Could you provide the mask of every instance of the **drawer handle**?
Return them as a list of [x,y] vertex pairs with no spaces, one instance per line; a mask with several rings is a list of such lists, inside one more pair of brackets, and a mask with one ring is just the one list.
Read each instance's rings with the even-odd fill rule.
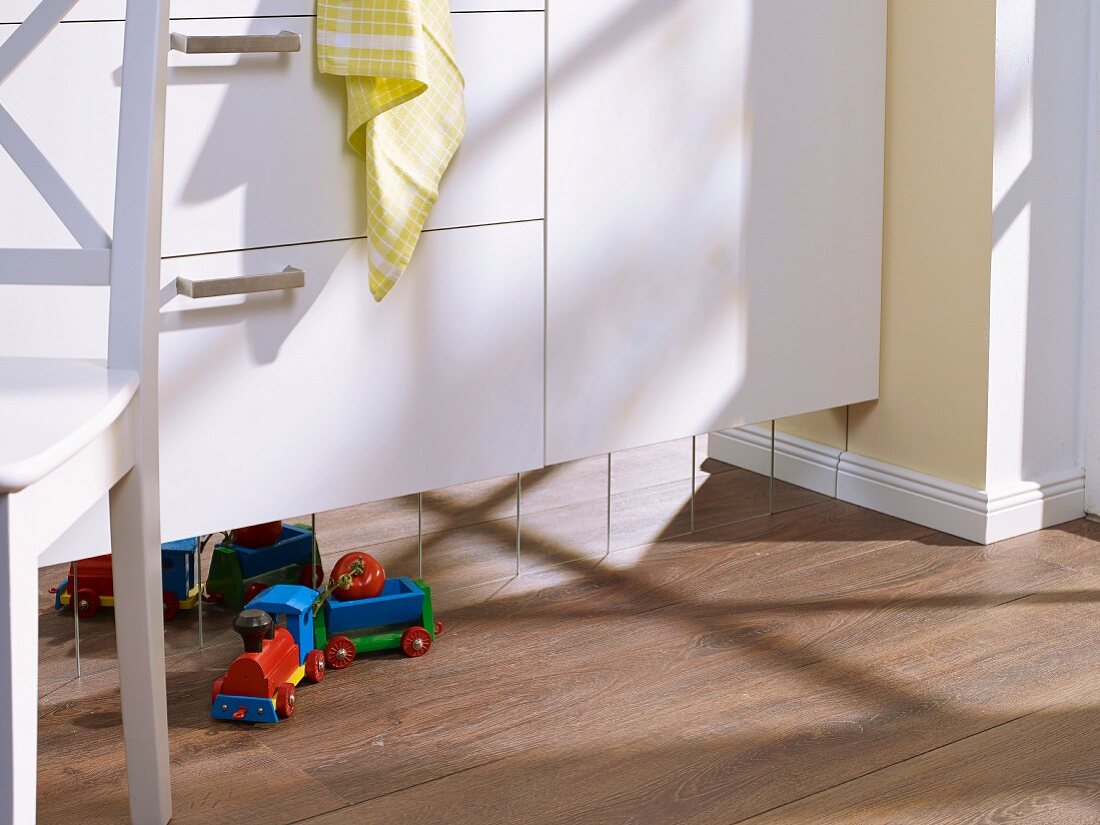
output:
[[303,270],[289,266],[281,272],[196,280],[180,276],[176,278],[176,294],[196,299],[300,288],[305,286],[305,274]]
[[202,35],[189,35],[173,32],[170,37],[171,49],[187,54],[227,54],[299,52],[301,48],[301,34],[282,29],[278,34],[264,35],[257,34],[218,36]]

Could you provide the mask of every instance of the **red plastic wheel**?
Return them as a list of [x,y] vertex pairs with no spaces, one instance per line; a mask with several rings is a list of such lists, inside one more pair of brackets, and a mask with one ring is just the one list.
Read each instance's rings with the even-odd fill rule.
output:
[[354,660],[356,654],[353,642],[345,636],[336,636],[329,640],[325,650],[325,654],[328,665],[335,670],[343,669],[349,666]]
[[224,593],[219,592],[211,593],[203,592],[201,597],[203,602],[207,604],[218,604],[224,601]]
[[291,683],[287,682],[278,687],[276,695],[276,715],[283,720],[293,715],[295,709],[296,695],[296,687]]
[[414,626],[408,628],[403,634],[401,640],[401,649],[408,657],[417,657],[422,656],[427,653],[431,646],[432,642],[432,637],[425,628],[418,626]]
[[76,602],[79,617],[83,619],[88,619],[96,615],[100,607],[100,598],[97,592],[90,588],[82,588],[78,590]]
[[224,681],[224,677],[218,677],[213,684],[211,694],[211,703],[213,704],[216,702],[217,696],[221,694]]
[[301,585],[315,589],[323,589],[325,585],[324,571],[322,565],[318,564],[308,565],[302,567],[300,571],[298,580]]
[[435,620],[434,625],[434,635],[437,636],[443,633],[445,628],[444,624],[440,620]]
[[259,594],[271,586],[262,582],[253,582],[247,586],[244,592],[243,600],[246,605]]
[[178,613],[180,609],[180,603],[178,597],[174,594],[165,590],[163,593],[163,617],[166,622],[172,620]]
[[324,677],[326,668],[326,655],[324,651],[316,649],[308,652],[305,663],[305,677],[311,682],[316,683],[321,682]]

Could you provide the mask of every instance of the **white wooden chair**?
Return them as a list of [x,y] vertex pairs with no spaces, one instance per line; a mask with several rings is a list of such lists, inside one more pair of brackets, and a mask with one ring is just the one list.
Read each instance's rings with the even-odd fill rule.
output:
[[[53,359],[0,358],[0,627],[0,823],[34,823],[36,805],[38,556],[91,506],[109,494],[116,603],[115,614],[131,817],[137,823],[166,823],[171,815],[165,687],[159,519],[157,395],[159,282],[165,86],[168,45],[168,0],[128,0],[124,56],[113,242],[2,105],[4,88],[0,86],[0,144],[40,192],[82,248],[74,250],[0,250],[0,284],[111,285],[107,363]],[[0,85],[74,6],[77,0],[43,0],[0,47]]]

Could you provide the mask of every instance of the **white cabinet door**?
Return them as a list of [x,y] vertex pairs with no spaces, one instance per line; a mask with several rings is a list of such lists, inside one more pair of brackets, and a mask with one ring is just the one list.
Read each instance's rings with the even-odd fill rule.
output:
[[547,461],[551,463],[875,397],[877,385],[884,126],[885,0],[682,0],[640,4],[630,0],[554,0],[549,17],[547,359]]
[[[290,30],[302,34],[302,52],[285,54],[191,56],[174,53],[169,56],[163,254],[171,256],[363,236],[366,231],[364,164],[346,144],[344,79],[318,74],[314,52],[315,20],[309,17],[173,20],[173,29],[186,34],[226,35]],[[431,229],[543,218],[544,208],[544,15],[541,11],[453,14],[457,55],[466,79],[467,137],[442,183],[440,199],[428,222]],[[0,99],[105,228],[111,228],[123,22],[97,22],[60,25],[0,89]],[[5,153],[0,157],[0,247],[72,247],[75,242]],[[11,34],[15,26],[0,26],[0,42]]]
[[291,264],[306,271],[305,289],[220,299],[173,299],[161,316],[161,475],[163,535],[169,539],[334,508],[536,468],[542,465],[543,409],[543,225],[535,222],[426,233],[408,274],[383,304],[375,304],[368,291],[364,242],[344,241],[184,258],[164,263],[163,276],[201,278],[278,271]]

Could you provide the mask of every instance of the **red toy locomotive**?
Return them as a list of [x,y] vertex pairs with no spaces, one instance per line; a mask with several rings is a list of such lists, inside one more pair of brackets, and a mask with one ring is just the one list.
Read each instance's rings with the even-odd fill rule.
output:
[[275,723],[292,715],[295,709],[297,684],[304,678],[312,682],[321,682],[325,673],[325,654],[314,648],[312,605],[317,592],[304,587],[276,585],[255,598],[234,622],[234,628],[243,639],[245,650],[229,667],[224,676],[216,680],[212,688],[212,718],[221,720]]

